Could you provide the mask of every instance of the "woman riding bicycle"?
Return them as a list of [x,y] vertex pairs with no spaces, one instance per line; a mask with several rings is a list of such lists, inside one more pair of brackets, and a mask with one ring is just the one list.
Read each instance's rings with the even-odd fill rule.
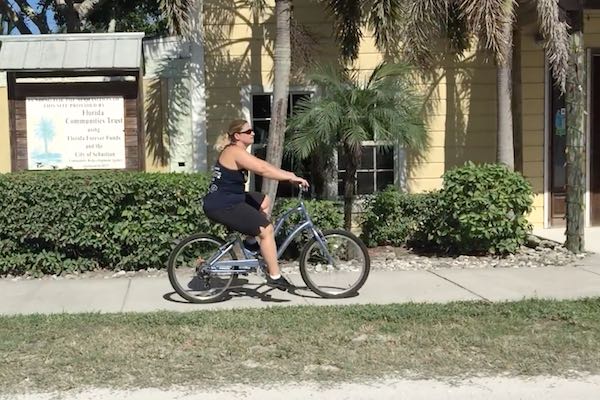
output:
[[247,152],[247,147],[254,143],[254,133],[249,123],[244,120],[234,120],[230,125],[228,131],[218,138],[215,148],[219,153],[213,172],[208,194],[204,197],[203,208],[206,215],[212,221],[223,224],[229,228],[252,237],[258,237],[260,250],[268,270],[267,283],[284,291],[292,286],[281,274],[277,260],[277,250],[274,235],[274,229],[266,213],[270,205],[268,196],[257,192],[245,192],[245,184],[248,170],[265,178],[281,181],[288,181],[306,188],[310,185],[306,180],[256,157]]

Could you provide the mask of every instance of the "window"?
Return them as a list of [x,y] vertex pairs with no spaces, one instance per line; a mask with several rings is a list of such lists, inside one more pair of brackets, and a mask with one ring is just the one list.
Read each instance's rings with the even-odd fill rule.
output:
[[[268,93],[262,94],[252,94],[252,125],[255,132],[255,144],[267,144],[268,134],[271,116],[272,94]],[[311,92],[304,91],[302,92],[290,92],[288,101],[287,116],[289,117],[293,112],[296,105],[301,99],[310,98],[312,94]]]
[[[394,185],[395,180],[394,177],[394,151],[393,147],[386,146],[372,142],[366,142],[362,147],[362,155],[360,164],[357,171],[357,175],[355,193],[359,195],[370,194],[384,189],[389,185]],[[344,185],[343,180],[345,175],[346,155],[342,149],[338,149],[338,194],[343,197],[344,189]]]
[[[271,117],[272,93],[261,93],[251,95],[251,124],[255,132],[255,142],[252,148],[252,153],[256,156],[262,159],[266,159],[266,148]],[[287,116],[292,115],[295,107],[301,99],[310,98],[313,92],[307,91],[290,91],[288,102]],[[296,172],[298,174],[307,175],[304,173],[304,163],[300,163],[285,156],[282,161],[282,169]],[[281,184],[278,187],[277,197],[291,197],[295,196],[295,189],[291,185]],[[254,176],[254,190],[260,190],[262,183],[262,177],[258,176]]]

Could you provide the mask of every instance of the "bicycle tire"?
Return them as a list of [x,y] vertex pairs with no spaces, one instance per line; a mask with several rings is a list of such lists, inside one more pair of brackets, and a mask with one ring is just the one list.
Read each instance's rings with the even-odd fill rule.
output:
[[[206,296],[198,295],[191,295],[179,281],[177,276],[178,256],[185,248],[191,244],[201,242],[210,242],[215,245],[215,249],[209,254],[212,255],[221,246],[226,243],[223,240],[214,236],[205,234],[193,234],[181,240],[170,253],[167,265],[167,270],[170,283],[174,290],[183,298],[193,303],[212,303],[220,301],[225,297],[232,282],[237,278],[237,274],[232,274],[223,280],[223,287],[218,289],[217,291]],[[232,250],[228,252],[231,259],[237,259],[236,253]],[[192,282],[199,278],[196,273],[191,281],[187,284],[188,288]]]
[[301,276],[307,287],[315,293],[324,298],[340,298],[349,297],[356,294],[362,287],[366,281],[370,272],[370,259],[367,248],[361,240],[353,234],[347,231],[338,229],[324,231],[322,234],[324,238],[336,236],[344,237],[356,246],[356,249],[361,253],[363,260],[362,270],[358,279],[349,287],[336,293],[330,292],[321,287],[311,279],[311,274],[308,269],[308,261],[311,249],[316,245],[321,248],[315,237],[310,239],[303,248],[299,260]]

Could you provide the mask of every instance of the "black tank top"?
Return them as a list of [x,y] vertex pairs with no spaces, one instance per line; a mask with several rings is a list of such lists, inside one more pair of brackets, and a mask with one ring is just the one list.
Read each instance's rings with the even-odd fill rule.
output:
[[235,170],[225,167],[217,160],[213,170],[212,179],[210,184],[208,193],[204,198],[204,208],[213,210],[228,207],[245,201],[245,184],[248,173],[244,170]]

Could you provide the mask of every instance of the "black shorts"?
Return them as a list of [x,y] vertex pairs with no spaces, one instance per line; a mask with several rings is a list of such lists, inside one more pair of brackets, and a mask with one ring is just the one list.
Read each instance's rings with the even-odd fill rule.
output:
[[205,210],[206,216],[213,221],[224,225],[234,230],[246,235],[257,236],[260,234],[260,227],[267,227],[270,223],[265,214],[260,211],[260,207],[265,198],[264,194],[256,192],[247,192],[245,195],[245,202],[232,205],[228,207],[212,210]]

